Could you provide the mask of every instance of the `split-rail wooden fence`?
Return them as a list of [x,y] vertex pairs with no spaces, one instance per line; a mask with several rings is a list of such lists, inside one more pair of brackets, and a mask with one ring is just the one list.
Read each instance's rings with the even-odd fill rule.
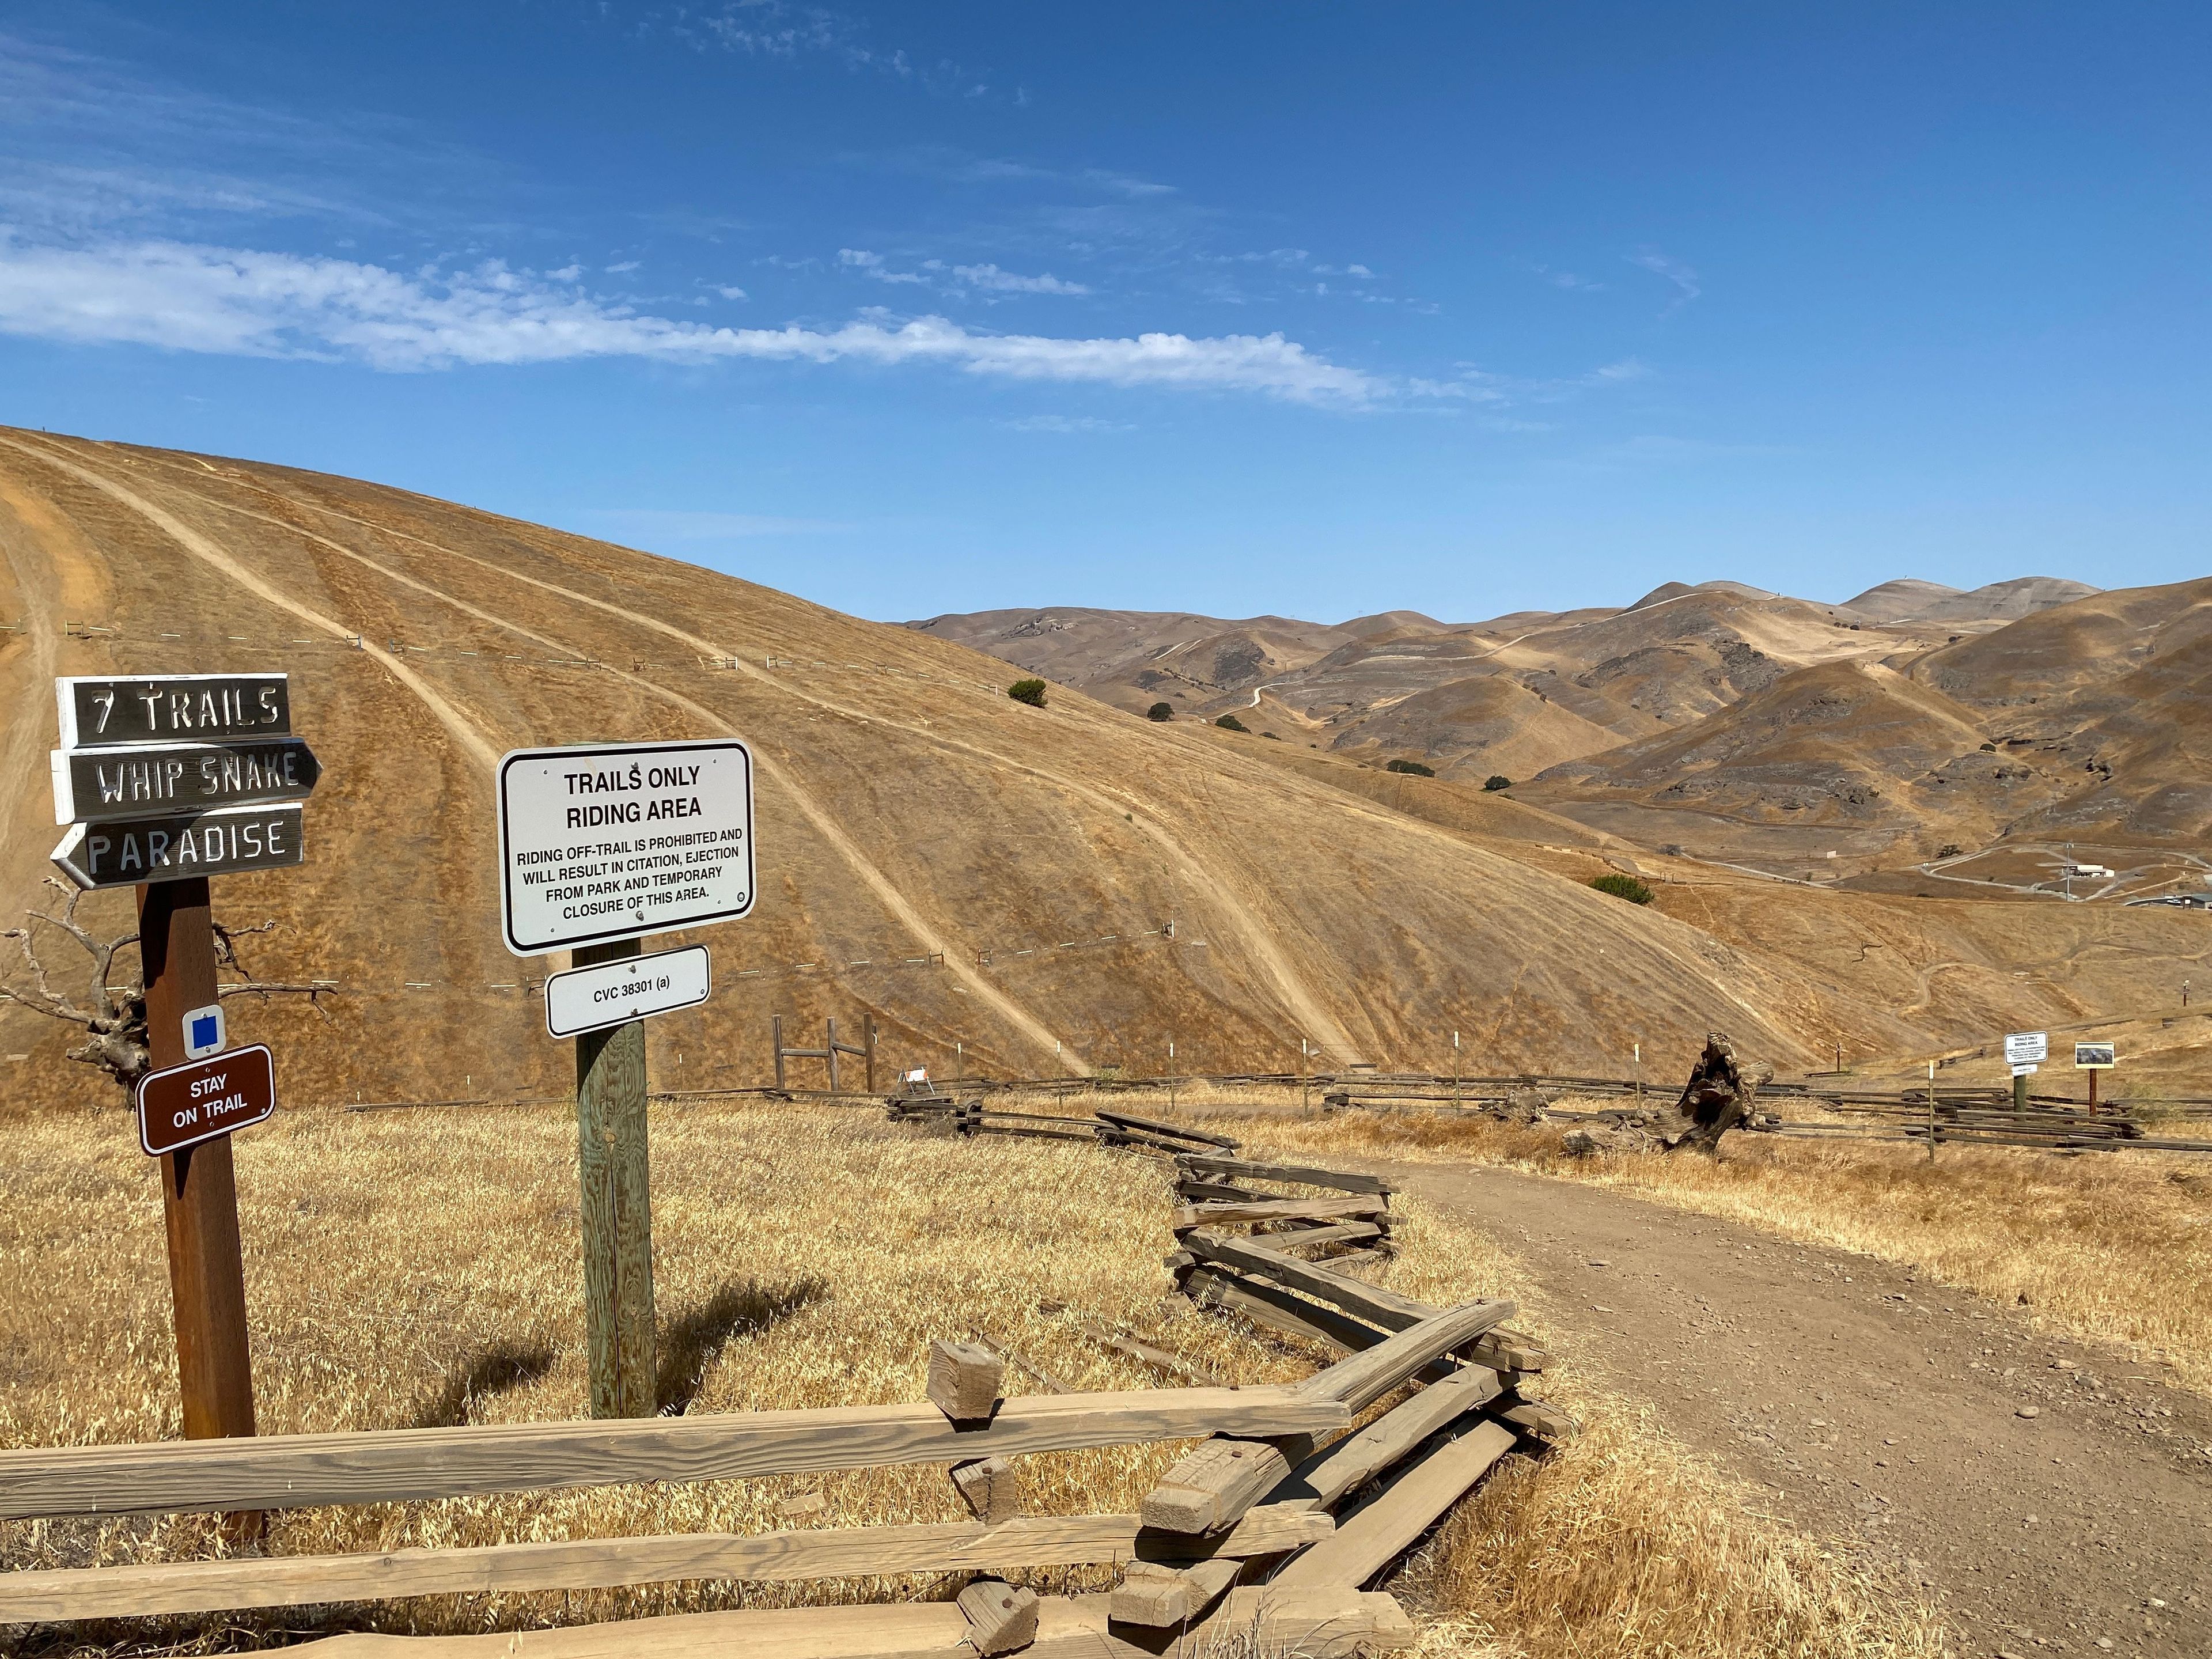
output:
[[[690,1481],[916,1463],[944,1463],[974,1519],[956,1523],[574,1540],[0,1572],[0,1625],[274,1608],[434,1595],[590,1589],[688,1580],[769,1582],[895,1575],[973,1575],[951,1601],[682,1614],[536,1631],[447,1637],[339,1636],[304,1645],[338,1659],[389,1648],[397,1659],[608,1659],[634,1654],[766,1659],[966,1659],[1016,1652],[1039,1659],[1198,1659],[1228,1645],[1326,1659],[1400,1651],[1414,1644],[1413,1626],[1393,1597],[1364,1589],[1516,1444],[1539,1444],[1574,1427],[1536,1401],[1541,1350],[1504,1329],[1514,1304],[1488,1299],[1440,1310],[1355,1279],[1345,1269],[1389,1251],[1389,1187],[1372,1176],[1240,1160],[1229,1138],[1119,1113],[1060,1123],[944,1102],[891,1110],[969,1133],[1068,1135],[1158,1156],[1175,1170],[1177,1283],[1205,1306],[1346,1355],[1299,1383],[1231,1389],[1133,1335],[1085,1327],[1101,1343],[1198,1385],[1107,1393],[1005,1394],[1006,1355],[971,1341],[934,1346],[926,1400],[910,1404],[0,1451],[0,1521],[360,1504],[658,1480]],[[1018,1455],[1186,1437],[1200,1441],[1129,1516],[1023,1514]],[[1051,1566],[1111,1566],[1120,1580],[1109,1594],[1042,1596],[1004,1576]],[[1370,1409],[1410,1382],[1417,1391],[1370,1421]]]

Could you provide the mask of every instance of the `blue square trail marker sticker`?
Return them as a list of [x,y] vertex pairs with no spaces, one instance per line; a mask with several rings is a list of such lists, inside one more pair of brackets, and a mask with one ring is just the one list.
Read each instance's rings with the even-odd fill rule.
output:
[[226,1045],[227,1034],[223,1012],[219,1005],[210,1005],[188,1011],[182,1018],[184,1045],[188,1060],[201,1059],[221,1052]]

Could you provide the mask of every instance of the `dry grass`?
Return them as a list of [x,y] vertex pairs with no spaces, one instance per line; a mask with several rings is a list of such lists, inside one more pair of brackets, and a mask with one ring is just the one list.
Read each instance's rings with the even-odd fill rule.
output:
[[1661,1202],[1892,1261],[2009,1306],[2025,1306],[2038,1321],[2078,1337],[2118,1346],[2137,1359],[2168,1364],[2181,1384],[2212,1395],[2212,1301],[2202,1288],[2212,1277],[2212,1164],[2185,1156],[2130,1152],[2068,1157],[2028,1149],[1943,1147],[1931,1164],[1923,1148],[1875,1143],[1792,1140],[1737,1133],[1726,1139],[1721,1160],[1626,1153],[1577,1159],[1559,1155],[1557,1132],[1514,1129],[1490,1121],[1424,1111],[1301,1113],[1284,1110],[1284,1095],[1219,1092],[1196,1103],[1286,1153],[1346,1152],[1411,1161],[1504,1163],[1633,1193]]
[[[1153,1373],[1092,1346],[1073,1320],[1117,1323],[1237,1381],[1296,1378],[1322,1358],[1238,1329],[1166,1294],[1167,1189],[1149,1159],[1036,1141],[932,1139],[860,1111],[684,1103],[654,1109],[655,1224],[665,1396],[708,1411],[918,1399],[930,1338],[986,1334],[1076,1388],[1158,1387]],[[283,1116],[237,1144],[262,1429],[272,1432],[580,1416],[584,1401],[572,1123],[553,1110]],[[1568,1381],[1559,1397],[1594,1424],[1590,1437],[1540,1467],[1515,1462],[1430,1558],[1424,1592],[1437,1613],[1425,1644],[1435,1653],[1929,1655],[1939,1643],[1922,1613],[1888,1599],[1855,1557],[1825,1557],[1651,1427]],[[0,1444],[133,1441],[177,1433],[162,1245],[153,1171],[114,1114],[27,1122],[0,1150]],[[630,1534],[949,1520],[962,1513],[940,1468],[921,1468],[290,1512],[275,1516],[268,1547],[284,1554]],[[395,1631],[467,1631],[664,1612],[950,1593],[948,1582],[843,1580],[810,1585],[685,1584],[560,1595],[429,1597],[347,1611],[115,1626],[80,1633],[94,1651],[149,1639],[219,1650],[341,1623]],[[221,1547],[208,1519],[180,1516],[0,1526],[0,1566],[14,1568],[207,1556]],[[1516,1289],[1516,1262],[1482,1234],[1413,1203],[1392,1284],[1438,1303]],[[1032,1505],[1064,1512],[1129,1510],[1178,1447],[1159,1444],[1024,1459]],[[818,1491],[826,1506],[795,1522],[779,1505]],[[1486,1558],[1525,1561],[1510,1583]]]

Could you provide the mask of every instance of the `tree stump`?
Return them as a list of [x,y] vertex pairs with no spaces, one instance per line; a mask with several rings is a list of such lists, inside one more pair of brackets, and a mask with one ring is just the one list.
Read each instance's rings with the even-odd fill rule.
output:
[[1705,1047],[1674,1109],[1674,1121],[1665,1127],[1662,1137],[1669,1153],[1687,1147],[1716,1158],[1721,1137],[1729,1129],[1744,1127],[1749,1121],[1757,1083],[1743,1075],[1731,1041],[1724,1033],[1710,1032]]

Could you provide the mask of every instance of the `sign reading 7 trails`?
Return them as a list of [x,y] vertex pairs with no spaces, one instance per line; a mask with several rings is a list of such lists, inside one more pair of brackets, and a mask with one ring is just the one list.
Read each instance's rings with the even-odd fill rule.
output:
[[751,908],[755,890],[751,757],[743,742],[723,739],[690,744],[584,745],[511,751],[499,763],[497,786],[502,928],[507,950],[526,956],[742,917]]
[[291,732],[288,676],[276,673],[240,675],[173,675],[135,678],[80,677],[57,679],[60,743],[64,749],[183,740],[201,742],[286,736]]

